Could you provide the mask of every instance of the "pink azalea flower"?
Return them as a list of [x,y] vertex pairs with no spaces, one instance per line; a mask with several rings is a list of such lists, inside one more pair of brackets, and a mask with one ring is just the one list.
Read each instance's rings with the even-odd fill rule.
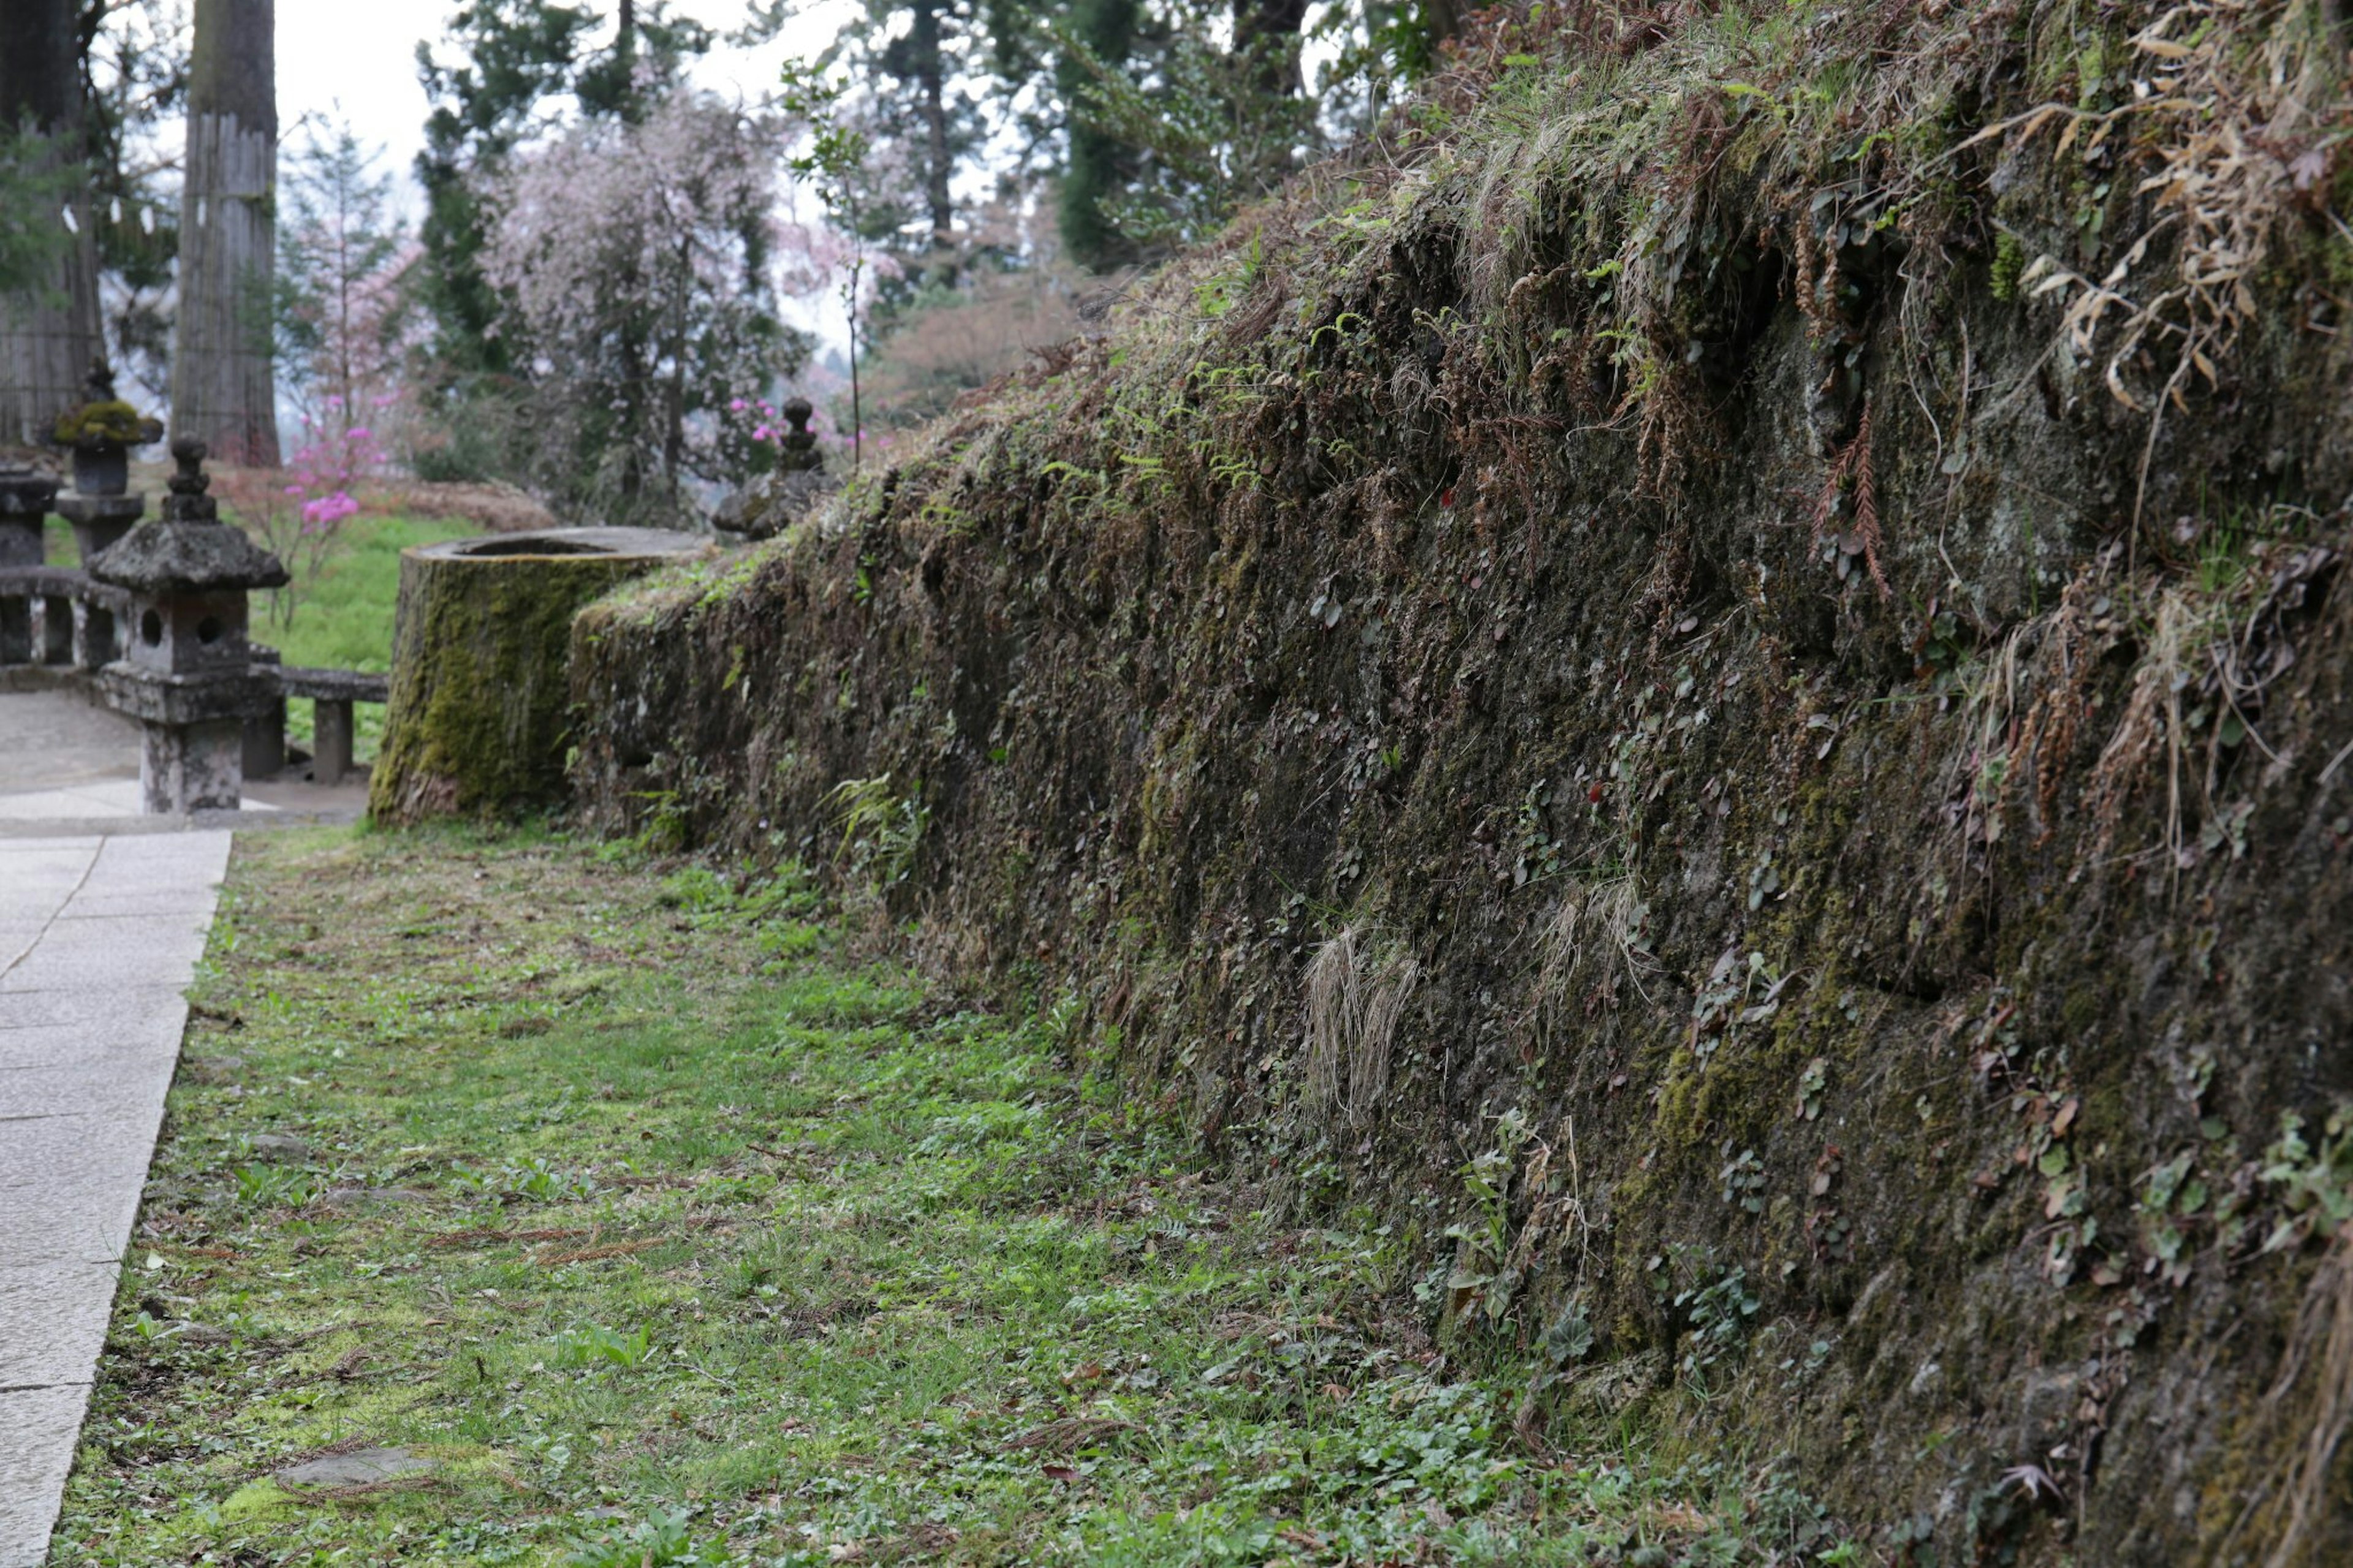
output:
[[314,528],[322,528],[353,515],[359,510],[356,501],[343,490],[337,490],[328,495],[306,502],[301,510],[305,523]]

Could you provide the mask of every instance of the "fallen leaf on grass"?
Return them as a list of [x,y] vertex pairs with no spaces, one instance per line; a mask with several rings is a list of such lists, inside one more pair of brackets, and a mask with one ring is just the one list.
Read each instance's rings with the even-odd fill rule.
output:
[[1109,1418],[1071,1417],[1048,1423],[1015,1436],[1005,1445],[1008,1450],[1035,1449],[1067,1454],[1098,1443],[1116,1432],[1139,1430],[1134,1423]]
[[634,1241],[612,1243],[569,1250],[535,1255],[533,1260],[542,1267],[551,1267],[636,1254],[661,1245],[664,1238],[656,1237]]
[[593,1226],[526,1230],[479,1229],[438,1234],[423,1238],[426,1246],[438,1247],[485,1247],[512,1242],[539,1243],[595,1235]]

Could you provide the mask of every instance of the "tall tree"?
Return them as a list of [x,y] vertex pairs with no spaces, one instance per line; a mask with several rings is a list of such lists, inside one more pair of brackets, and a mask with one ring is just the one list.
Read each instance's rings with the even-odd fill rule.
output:
[[952,68],[947,47],[957,18],[947,0],[908,0],[909,27],[884,45],[880,62],[884,71],[913,92],[922,178],[923,209],[928,220],[926,240],[936,270],[945,270],[955,247],[952,178],[956,158],[974,140],[965,128],[951,124],[958,116],[947,85]]
[[0,443],[46,440],[55,417],[76,401],[92,359],[100,353],[96,248],[89,207],[77,6],[73,0],[12,0],[5,46],[0,47],[0,166],[9,187],[0,193],[20,209],[10,216],[24,226],[6,247],[14,278],[0,278]]
[[353,426],[376,424],[375,409],[390,399],[406,315],[400,277],[407,230],[394,205],[391,177],[377,168],[375,151],[364,145],[347,123],[322,134],[314,131],[290,155],[283,186],[278,247],[278,366],[307,427],[340,444]]
[[1137,151],[1082,109],[1101,75],[1124,69],[1135,45],[1141,8],[1138,0],[1074,0],[1063,50],[1056,67],[1056,81],[1069,113],[1067,168],[1058,190],[1058,210],[1064,247],[1081,264],[1101,272],[1134,263],[1139,247],[1106,216],[1105,205],[1135,177],[1140,158]]
[[279,460],[272,369],[272,306],[277,118],[274,81],[274,0],[196,0],[188,100],[188,132],[181,233],[177,343],[172,368],[172,426],[175,435],[195,435],[231,461],[275,467]]

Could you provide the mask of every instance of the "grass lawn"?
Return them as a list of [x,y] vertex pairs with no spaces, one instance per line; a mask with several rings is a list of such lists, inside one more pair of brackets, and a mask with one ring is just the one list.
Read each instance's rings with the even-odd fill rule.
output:
[[[1734,1462],[1678,1459],[1641,1409],[1556,1422],[1542,1449],[1513,1435],[1525,1363],[1451,1358],[1431,1343],[1411,1276],[1429,1250],[1356,1215],[1302,1228],[1270,1217],[1263,1194],[1208,1173],[1179,1130],[1109,1092],[1066,1024],[969,1011],[888,964],[852,961],[816,900],[791,877],[744,892],[711,870],[543,837],[315,831],[241,838],[51,1563],[552,1563],[590,1568],[908,1562],[1186,1563],[1810,1562],[1831,1540],[1801,1498]],[[290,1491],[270,1472],[334,1445],[400,1445],[434,1468],[371,1487]]]

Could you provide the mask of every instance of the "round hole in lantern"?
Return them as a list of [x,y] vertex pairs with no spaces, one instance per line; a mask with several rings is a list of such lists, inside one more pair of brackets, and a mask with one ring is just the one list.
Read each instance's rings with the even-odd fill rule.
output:
[[153,647],[160,645],[164,633],[164,624],[159,613],[153,608],[144,613],[140,624],[140,629],[142,639],[145,645]]
[[209,646],[218,642],[226,630],[223,623],[218,617],[207,616],[200,620],[196,630],[200,643]]

